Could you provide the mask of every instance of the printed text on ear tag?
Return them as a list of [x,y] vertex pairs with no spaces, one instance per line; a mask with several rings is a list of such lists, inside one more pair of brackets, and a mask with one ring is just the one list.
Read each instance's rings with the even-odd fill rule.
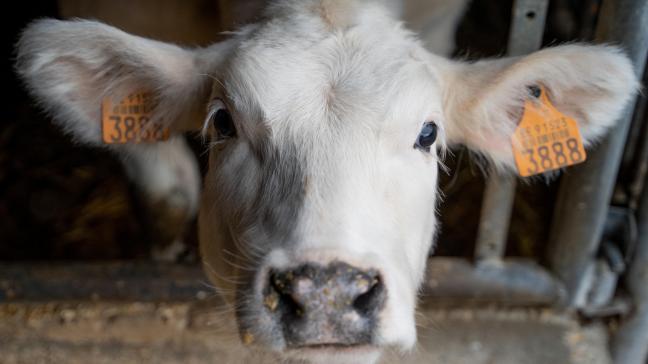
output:
[[136,92],[130,94],[120,101],[108,96],[103,99],[102,106],[102,139],[105,144],[114,144],[137,143],[163,141],[168,140],[170,132],[168,128],[158,123],[151,120],[152,108],[151,97],[150,93],[144,92]]
[[526,100],[522,118],[511,139],[514,156],[519,175],[524,177],[542,173],[580,163],[586,160],[586,155],[579,130],[576,121],[557,110],[551,103],[544,88],[540,88],[539,98]]

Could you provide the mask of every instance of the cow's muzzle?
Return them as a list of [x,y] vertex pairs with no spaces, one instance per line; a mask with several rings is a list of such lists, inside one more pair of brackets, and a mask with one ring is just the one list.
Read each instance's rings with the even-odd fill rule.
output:
[[354,346],[371,344],[377,327],[379,314],[384,306],[387,295],[381,278],[377,270],[362,270],[342,262],[334,262],[324,266],[314,263],[307,263],[292,269],[271,269],[263,291],[264,306],[273,318],[275,323],[283,334],[287,348],[322,348],[334,346]]

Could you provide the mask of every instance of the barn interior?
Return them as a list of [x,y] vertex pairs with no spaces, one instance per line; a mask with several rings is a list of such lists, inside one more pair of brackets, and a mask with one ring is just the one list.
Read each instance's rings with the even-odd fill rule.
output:
[[[0,72],[5,90],[4,116],[0,133],[0,363],[149,363],[237,363],[236,354],[228,351],[228,342],[234,339],[221,320],[222,303],[202,273],[194,220],[186,227],[153,219],[155,208],[143,202],[117,159],[105,150],[76,145],[35,104],[14,72],[15,44],[23,27],[41,17],[96,19],[138,35],[188,46],[204,46],[227,37],[223,32],[256,18],[262,6],[261,1],[197,0],[96,0],[42,0],[13,4],[12,16],[6,16],[2,36],[3,63]],[[614,363],[610,348],[615,332],[634,307],[621,282],[602,304],[574,309],[565,304],[564,289],[545,279],[550,260],[550,237],[562,175],[525,180],[517,184],[502,259],[513,264],[491,282],[475,281],[476,252],[485,188],[492,172],[486,162],[459,146],[446,157],[448,171],[440,174],[443,200],[439,207],[440,229],[437,248],[431,253],[429,278],[421,298],[419,344],[408,360],[414,363],[481,364]],[[635,234],[625,220],[639,208],[647,163],[645,95],[640,96],[614,186],[612,204],[619,219],[607,218],[606,241],[620,242],[619,252],[626,263],[631,256],[627,235]],[[514,16],[515,1],[471,0],[456,30],[454,56],[469,60],[506,55]],[[546,14],[524,12],[523,21],[543,21],[542,46],[578,41],[595,41],[603,0],[550,0]],[[186,135],[204,171],[206,163],[205,144],[199,135]],[[160,260],[151,252],[165,248],[178,239],[185,244]],[[512,274],[528,277],[521,288],[510,289]],[[406,0],[405,14],[416,14],[420,0]],[[407,25],[423,31],[428,19],[423,16]],[[399,354],[391,353],[383,362],[395,362]],[[451,276],[460,277],[458,281],[438,282]],[[476,292],[486,285],[491,291]]]

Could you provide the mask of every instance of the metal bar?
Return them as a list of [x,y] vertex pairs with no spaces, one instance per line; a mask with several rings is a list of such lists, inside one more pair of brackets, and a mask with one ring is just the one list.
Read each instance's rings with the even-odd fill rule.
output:
[[541,46],[549,0],[514,0],[513,16],[507,51],[509,56],[520,56],[538,50]]
[[[0,265],[0,304],[27,302],[105,301],[136,302],[185,302],[215,295],[206,283],[203,271],[198,265],[165,264],[150,262],[123,262],[103,263],[67,263],[45,264],[12,263]],[[433,303],[449,302],[458,303],[485,302],[504,304],[510,306],[533,305],[550,305],[561,301],[564,296],[564,287],[545,270],[531,261],[519,259],[493,264],[473,264],[461,258],[430,258],[424,297]]]
[[515,176],[506,175],[492,174],[487,179],[480,215],[480,221],[478,229],[475,256],[477,261],[493,259],[499,259],[504,255],[505,251],[511,213],[515,195],[516,181]]
[[[642,188],[646,182],[646,175],[648,172],[648,98],[645,94],[640,96],[639,102],[642,106],[637,108],[639,113],[633,122],[639,126],[636,131],[638,140],[628,169],[632,168],[633,172],[629,173],[630,177],[628,180],[628,192],[629,196],[627,197],[630,207],[636,209],[641,198]],[[648,72],[644,71],[643,85],[648,85]]]
[[[568,289],[570,306],[579,307],[584,304],[588,278],[588,271],[591,271],[592,263],[599,246],[617,173],[620,165],[624,145],[632,118],[633,102],[627,108],[611,134],[591,153],[586,163],[573,167],[561,180],[550,236],[549,263],[552,269],[563,281]],[[633,62],[636,74],[641,75],[644,67],[648,45],[648,3],[643,0],[606,0],[603,5],[597,31],[597,40],[622,44]]]
[[211,290],[203,282],[207,282],[200,266],[187,266],[175,264],[165,264],[150,262],[116,262],[114,263],[76,263],[32,264],[22,263],[0,264],[0,303],[24,301],[36,302],[43,301],[124,300],[149,301],[179,301],[192,300],[207,295]]
[[635,306],[633,311],[620,327],[613,339],[612,346],[612,351],[615,364],[644,364],[648,358],[648,185],[644,185],[642,196],[638,212],[638,246],[625,279],[626,286],[634,301]]
[[506,306],[548,306],[561,303],[565,296],[564,287],[547,271],[531,260],[523,259],[511,259],[493,264],[486,262],[474,265],[464,259],[439,257],[430,259],[428,266],[427,277],[423,292],[423,301],[426,305],[455,307],[459,304],[481,304],[485,303]]
[[[482,204],[480,225],[478,231],[476,247],[476,256],[477,260],[490,259],[498,259],[502,257],[505,250],[512,208],[514,200],[516,181],[516,176],[492,174],[487,180],[484,198]],[[548,0],[515,0],[508,46],[508,56],[517,56],[527,54],[539,49],[541,45],[548,4]]]
[[[620,169],[618,180],[628,184],[624,188],[622,196],[617,196],[615,189],[614,202],[619,204],[628,205],[636,210],[641,193],[643,177],[642,164],[648,157],[648,148],[643,131],[646,127],[645,121],[648,116],[647,109],[646,95],[639,95],[636,107],[626,143]],[[642,84],[648,84],[648,74],[644,73]]]

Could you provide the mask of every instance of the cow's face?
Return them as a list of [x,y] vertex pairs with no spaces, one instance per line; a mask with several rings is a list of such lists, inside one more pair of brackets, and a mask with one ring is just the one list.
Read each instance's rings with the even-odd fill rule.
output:
[[[44,20],[29,27],[19,43],[18,69],[34,94],[80,142],[101,143],[100,104],[105,95],[124,95],[142,87],[152,92],[156,111],[153,116],[175,130],[202,129],[210,149],[209,171],[205,179],[199,220],[201,247],[207,273],[233,306],[243,343],[295,356],[330,362],[332,352],[339,361],[371,362],[382,346],[410,349],[415,341],[414,313],[416,297],[435,232],[439,154],[447,143],[462,143],[483,154],[503,168],[513,166],[510,140],[532,85],[543,85],[559,110],[577,119],[586,144],[604,133],[636,90],[636,78],[627,59],[616,48],[575,45],[552,48],[524,57],[468,63],[454,62],[429,54],[376,3],[315,1],[282,1],[269,10],[264,21],[246,28],[224,43],[193,51],[132,36],[98,23]],[[148,171],[159,165],[166,173],[150,173],[152,186],[168,186],[167,172],[186,177],[186,150],[178,140],[150,145],[108,146],[125,158],[143,159]],[[171,187],[182,190],[186,178],[177,178]]]
[[396,344],[409,347],[415,342],[414,310],[416,293],[434,236],[438,153],[444,142],[440,70],[445,62],[436,63],[410,35],[391,22],[389,31],[375,32],[385,20],[370,18],[356,26],[334,30],[316,13],[305,18],[283,17],[249,30],[217,75],[204,129],[212,144],[200,218],[200,234],[207,272],[227,291],[233,293],[243,337],[279,349],[295,349],[312,346]]

